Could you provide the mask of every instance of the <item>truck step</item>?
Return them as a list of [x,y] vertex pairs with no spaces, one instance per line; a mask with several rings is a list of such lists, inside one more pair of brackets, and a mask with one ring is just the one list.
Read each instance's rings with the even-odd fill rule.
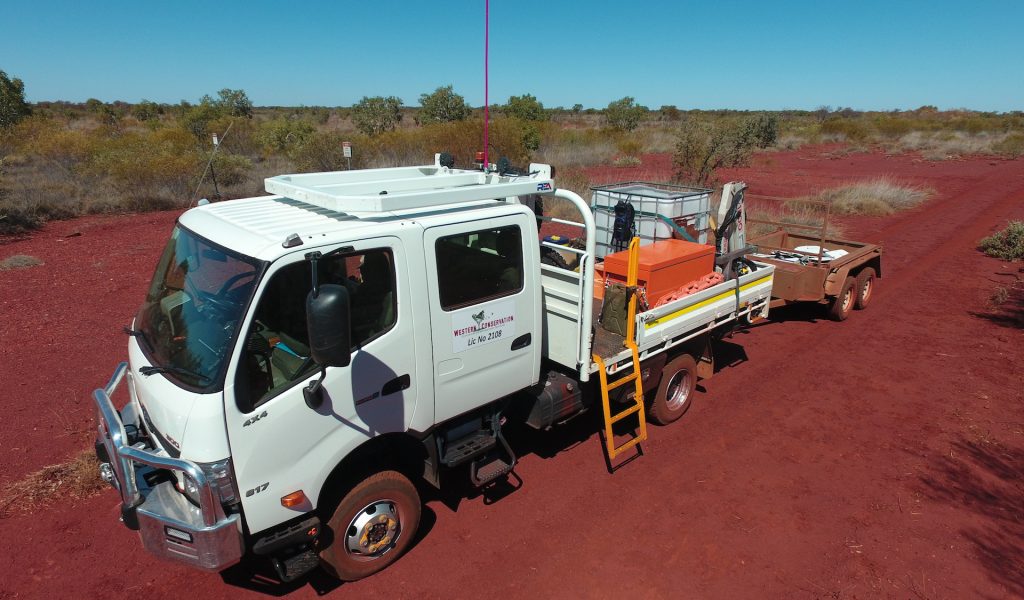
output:
[[318,553],[311,548],[306,550],[285,558],[273,558],[272,563],[282,583],[288,583],[309,572],[316,568],[320,561]]
[[477,487],[482,487],[507,475],[512,472],[517,463],[516,456],[507,442],[499,431],[496,436],[500,446],[493,451],[473,462],[470,469],[470,477],[473,484]]
[[477,431],[465,437],[449,442],[442,457],[442,462],[448,467],[453,467],[466,462],[493,448],[497,443],[494,434],[489,431]]
[[472,481],[475,486],[481,487],[491,482],[512,472],[515,465],[514,458],[510,463],[505,461],[507,459],[500,456],[490,456],[473,462],[470,475]]

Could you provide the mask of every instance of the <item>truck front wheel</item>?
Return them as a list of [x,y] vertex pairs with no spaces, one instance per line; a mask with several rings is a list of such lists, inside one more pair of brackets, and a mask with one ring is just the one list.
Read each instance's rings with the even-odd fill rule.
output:
[[679,419],[689,408],[696,386],[697,379],[696,362],[692,356],[684,353],[674,358],[664,367],[659,385],[648,415],[652,421],[660,425],[666,425]]
[[420,498],[414,485],[401,473],[389,470],[377,473],[364,480],[348,492],[340,502],[328,522],[332,535],[328,546],[319,553],[325,569],[339,579],[346,581],[358,580],[384,569],[399,558],[410,546],[418,528],[421,514]]

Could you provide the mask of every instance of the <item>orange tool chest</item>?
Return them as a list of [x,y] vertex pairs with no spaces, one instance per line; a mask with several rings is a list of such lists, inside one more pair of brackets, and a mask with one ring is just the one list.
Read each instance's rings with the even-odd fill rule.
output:
[[[639,248],[638,285],[645,287],[648,304],[655,306],[661,297],[692,281],[696,280],[714,271],[714,246],[675,239],[657,241]],[[605,256],[604,265],[605,277],[611,282],[625,283],[627,275],[629,252],[625,250]]]

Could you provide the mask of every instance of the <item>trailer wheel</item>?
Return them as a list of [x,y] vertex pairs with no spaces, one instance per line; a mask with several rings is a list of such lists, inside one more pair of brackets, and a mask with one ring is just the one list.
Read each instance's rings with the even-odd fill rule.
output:
[[340,502],[328,522],[332,535],[328,546],[321,551],[320,556],[324,569],[342,581],[355,581],[382,570],[397,560],[410,546],[418,528],[421,514],[421,504],[417,490],[407,477],[396,471],[389,470],[374,474],[361,482],[348,492]]
[[832,301],[829,307],[828,314],[829,318],[835,321],[842,321],[846,319],[851,312],[856,301],[857,293],[857,280],[853,277],[848,275],[838,295]]
[[691,355],[683,353],[674,358],[664,367],[660,383],[648,414],[652,422],[661,425],[666,425],[679,419],[689,408],[696,388],[697,376],[696,361]]
[[862,310],[866,308],[870,302],[873,292],[876,274],[872,267],[866,267],[858,273],[856,278],[857,286],[856,298],[854,308],[858,310]]

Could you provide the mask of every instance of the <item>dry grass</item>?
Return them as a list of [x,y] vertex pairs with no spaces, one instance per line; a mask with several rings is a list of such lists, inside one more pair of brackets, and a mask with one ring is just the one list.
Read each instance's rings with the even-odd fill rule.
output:
[[44,264],[42,260],[33,256],[25,255],[13,255],[0,261],[0,271],[3,271],[17,269],[25,269]]
[[616,144],[613,139],[599,139],[594,136],[580,134],[576,132],[571,132],[564,135],[546,139],[539,150],[534,153],[533,161],[555,165],[560,168],[571,168],[607,164],[613,159],[617,152]]
[[[591,194],[590,189],[592,182],[585,172],[579,169],[569,169],[556,172],[555,183],[558,188],[567,189],[576,193],[585,201],[589,203]],[[551,196],[544,198],[544,215],[550,217],[576,222],[582,222],[582,218],[574,204],[559,198]]]
[[[799,234],[818,234],[824,222],[824,209],[819,205],[796,201],[792,201],[771,206],[767,205],[747,206],[747,218],[752,221],[748,228],[748,236],[752,239],[775,232],[780,226],[756,222],[758,220],[773,221],[788,224],[784,228]],[[825,235],[829,238],[842,238],[845,232],[843,227],[832,220]]]
[[926,188],[898,183],[889,178],[883,177],[868,181],[855,183],[822,191],[808,199],[831,202],[833,215],[859,215],[882,216],[915,207],[925,201],[933,192]]
[[48,466],[28,475],[20,481],[7,485],[0,495],[0,517],[5,517],[15,514],[30,514],[59,500],[85,498],[95,495],[106,485],[99,477],[99,464],[93,450],[86,450],[79,453],[63,463]]
[[965,156],[982,155],[1002,155],[1013,158],[1024,153],[1024,144],[1020,141],[1024,136],[1018,133],[987,132],[971,133],[959,131],[941,131],[935,132],[913,131],[902,136],[890,147],[890,151],[901,152],[919,152],[926,160],[954,160]]

